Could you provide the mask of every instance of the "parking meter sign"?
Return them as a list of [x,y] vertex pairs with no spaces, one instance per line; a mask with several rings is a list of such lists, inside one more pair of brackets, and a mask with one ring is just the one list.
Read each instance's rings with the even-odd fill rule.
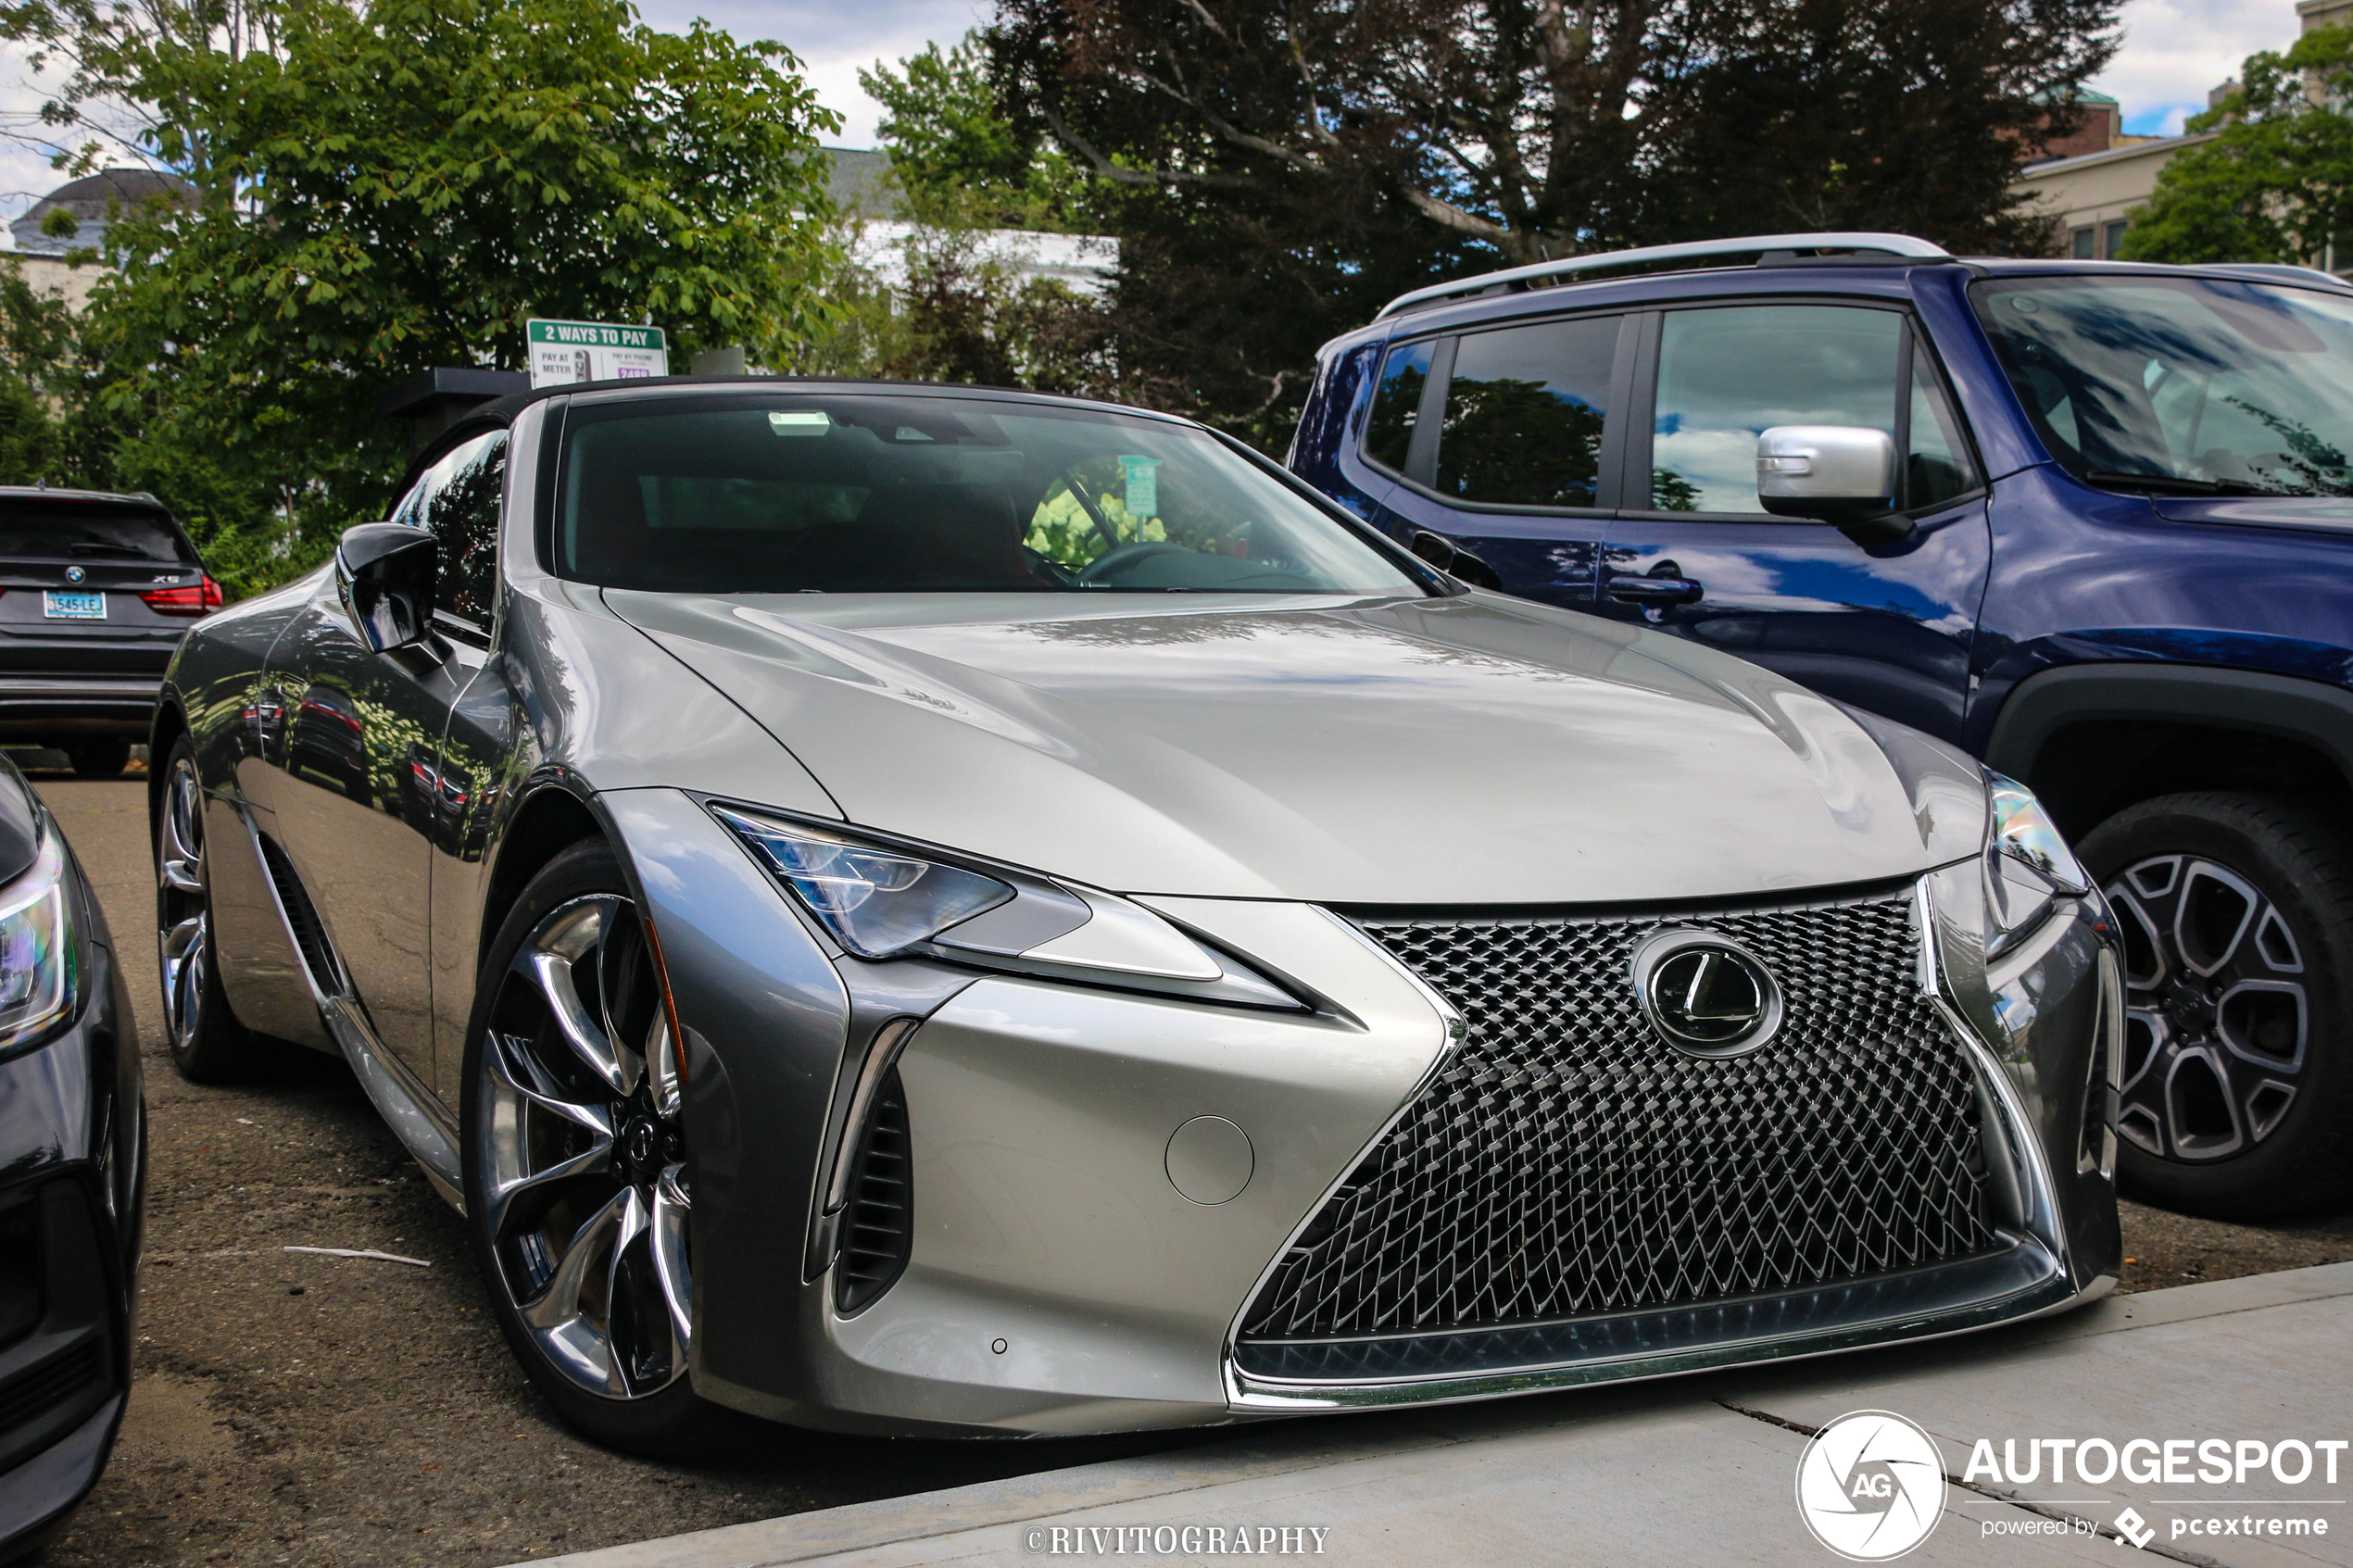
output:
[[659,327],[532,319],[526,322],[532,384],[535,389],[589,382],[661,376],[670,373],[666,333]]

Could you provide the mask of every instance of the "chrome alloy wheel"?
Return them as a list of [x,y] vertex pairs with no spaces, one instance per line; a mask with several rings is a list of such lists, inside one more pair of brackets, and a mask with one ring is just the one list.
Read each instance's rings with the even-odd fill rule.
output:
[[161,978],[169,1045],[183,1055],[200,1036],[204,1026],[210,952],[208,897],[204,865],[202,792],[191,758],[177,756],[165,787],[158,859],[157,925]]
[[2244,1154],[2277,1131],[2303,1086],[2311,1014],[2301,949],[2287,922],[2270,897],[2247,879],[2218,862],[2191,854],[2148,858],[2130,866],[2104,889],[2122,928],[2126,955],[2126,1033],[2119,1132],[2141,1149],[2163,1159],[2194,1164]]
[[689,1207],[677,1060],[643,929],[630,899],[593,894],[559,906],[534,928],[505,974],[479,1059],[477,1135],[483,1225],[503,1286],[524,1328],[554,1370],[589,1394],[623,1400],[647,1398],[674,1384],[687,1371],[692,1316],[687,1228]]

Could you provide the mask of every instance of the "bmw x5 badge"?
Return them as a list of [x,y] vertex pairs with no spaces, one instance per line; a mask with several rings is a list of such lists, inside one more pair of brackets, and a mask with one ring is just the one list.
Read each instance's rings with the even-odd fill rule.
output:
[[1739,1055],[1764,1046],[1779,1028],[1782,1014],[1781,997],[1764,961],[1721,933],[1696,928],[1669,927],[1653,933],[1637,945],[1632,955],[1631,974],[1644,1015],[1666,1043],[1688,1055],[1713,1058]]
[[86,577],[85,568],[76,565],[67,567],[65,573],[66,580],[69,583],[79,583],[84,581]]

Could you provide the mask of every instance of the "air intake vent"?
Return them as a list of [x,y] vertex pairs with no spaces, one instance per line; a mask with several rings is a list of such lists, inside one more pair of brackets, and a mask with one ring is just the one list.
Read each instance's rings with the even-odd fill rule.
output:
[[836,1272],[837,1309],[846,1314],[861,1311],[887,1291],[905,1268],[912,1246],[911,1144],[905,1098],[897,1069],[893,1068],[879,1085],[859,1146],[840,1228],[842,1246]]
[[308,972],[317,991],[328,997],[341,995],[346,988],[321,924],[284,850],[267,834],[257,834],[262,857]]
[[67,1352],[45,1361],[0,1388],[0,1432],[10,1432],[32,1421],[89,1388],[105,1375],[105,1344],[93,1336]]

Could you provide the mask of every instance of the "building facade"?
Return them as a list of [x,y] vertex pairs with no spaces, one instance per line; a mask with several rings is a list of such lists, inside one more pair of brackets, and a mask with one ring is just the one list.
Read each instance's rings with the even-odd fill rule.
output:
[[[2073,134],[2046,143],[2044,160],[2028,165],[2011,187],[2039,209],[2057,218],[2064,231],[2062,254],[2084,260],[2115,257],[2133,221],[2133,213],[2150,200],[2159,173],[2177,153],[2213,139],[2213,132],[2161,137],[2133,136],[2122,133],[2120,107],[2106,95],[2086,94],[2084,125]],[[2301,32],[2353,21],[2353,0],[2298,0],[2296,8]],[[2218,106],[2238,82],[2225,80],[2208,94],[2208,107]]]

